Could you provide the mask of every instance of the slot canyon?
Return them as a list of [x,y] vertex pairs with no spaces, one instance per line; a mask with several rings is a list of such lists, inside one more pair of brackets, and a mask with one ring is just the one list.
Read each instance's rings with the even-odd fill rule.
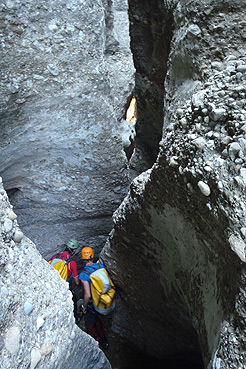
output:
[[[1,91],[0,122],[0,298],[0,366],[4,369],[69,369],[136,369],[140,368],[173,369],[246,369],[246,253],[246,3],[242,0],[52,0],[2,0],[0,5]],[[72,295],[67,284],[47,262],[71,238],[77,239],[81,247],[90,246],[104,263],[116,287],[116,309],[108,316],[103,318],[110,345],[108,350],[102,351],[95,340],[83,331],[74,321]],[[79,253],[75,258],[80,272],[83,267]]]

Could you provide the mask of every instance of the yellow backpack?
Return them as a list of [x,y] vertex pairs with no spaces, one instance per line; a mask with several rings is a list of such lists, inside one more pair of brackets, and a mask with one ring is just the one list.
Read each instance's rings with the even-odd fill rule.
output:
[[101,314],[106,315],[110,313],[115,307],[115,287],[105,268],[100,268],[91,273],[90,271],[84,269],[83,272],[89,275],[91,283],[90,286],[92,299],[95,310]]
[[59,259],[57,255],[56,255],[54,259],[48,262],[52,267],[58,271],[62,279],[67,280],[67,265],[71,260],[71,258],[67,259],[68,260]]

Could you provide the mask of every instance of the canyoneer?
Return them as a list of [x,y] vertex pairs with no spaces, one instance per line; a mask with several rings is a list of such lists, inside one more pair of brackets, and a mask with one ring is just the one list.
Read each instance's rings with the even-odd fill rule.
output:
[[[104,265],[100,262],[95,263],[93,260],[94,256],[94,250],[90,247],[84,247],[81,251],[81,258],[83,261],[85,266],[79,276],[84,289],[84,298],[82,308],[82,310],[85,315],[85,324],[87,333],[99,342],[100,349],[108,349],[108,343],[101,320],[99,317],[99,313],[106,315],[114,309],[115,303],[115,289],[113,283],[109,277]],[[105,294],[105,301],[103,299]]]
[[50,258],[48,262],[52,267],[58,271],[62,279],[66,280],[69,284],[69,288],[72,293],[72,297],[74,305],[74,316],[76,321],[78,320],[77,305],[77,299],[72,282],[74,281],[75,285],[79,287],[80,283],[79,277],[77,269],[77,262],[71,258],[77,253],[79,247],[79,243],[76,239],[70,238],[67,242],[64,246],[65,246],[65,250],[63,252],[55,254]]

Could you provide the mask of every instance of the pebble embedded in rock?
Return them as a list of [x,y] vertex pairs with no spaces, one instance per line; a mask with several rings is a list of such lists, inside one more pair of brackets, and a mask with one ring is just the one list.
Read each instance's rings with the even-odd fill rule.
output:
[[4,222],[4,228],[6,233],[10,232],[11,231],[13,227],[13,223],[10,219],[6,219]]
[[12,221],[14,221],[17,217],[17,215],[13,212],[15,211],[11,210],[8,212],[8,218]]
[[241,230],[242,235],[245,237],[246,237],[246,227],[242,227]]
[[16,230],[14,234],[13,239],[16,243],[19,243],[22,239],[24,237],[23,233],[19,230]]
[[172,156],[174,157],[171,157],[170,161],[170,165],[171,167],[175,167],[179,165],[178,160],[177,162],[178,158],[177,156]]
[[37,328],[38,331],[44,324],[44,319],[43,318],[39,316],[37,319],[37,324],[36,322]]
[[246,168],[241,168],[240,170],[240,174],[243,179],[246,179]]
[[194,140],[193,141],[194,144],[198,150],[202,150],[206,145],[206,139],[202,137],[199,137]]
[[240,143],[234,142],[229,145],[228,153],[231,160],[235,160],[236,157],[241,148],[239,144]]
[[245,251],[246,245],[244,241],[243,243],[243,240],[233,234],[229,237],[229,242],[232,249],[238,256],[241,260],[245,262]]
[[76,334],[74,330],[73,330],[70,336],[73,341],[76,336]]
[[40,352],[42,356],[46,356],[54,350],[54,346],[52,344],[48,343],[45,343],[41,345],[41,347]]
[[24,311],[26,315],[30,315],[33,310],[33,306],[31,301],[29,300],[27,300],[24,305]]
[[179,117],[181,117],[183,113],[183,110],[179,108],[178,108],[176,112]]
[[208,196],[212,193],[211,192],[210,188],[205,182],[201,181],[199,181],[198,184],[198,186],[203,195]]
[[10,273],[12,272],[14,268],[12,264],[8,263],[6,266],[6,271]]
[[209,115],[212,120],[217,121],[218,121],[224,118],[226,114],[226,110],[222,108],[213,108],[213,109],[210,113]]
[[210,120],[208,116],[207,116],[205,117],[204,118],[204,123],[207,124],[208,124]]
[[20,331],[19,327],[15,326],[16,327],[12,327],[7,331],[5,339],[5,348],[13,355],[17,354],[19,350],[20,344]]
[[203,90],[204,91],[200,91],[192,96],[192,102],[194,106],[198,108],[199,107],[203,107],[204,103],[204,100],[206,92]]
[[119,193],[121,190],[121,186],[118,186],[113,189],[113,190],[115,193]]
[[182,118],[180,121],[180,122],[183,128],[184,127],[185,128],[186,127],[188,123],[186,118]]
[[193,192],[193,188],[191,184],[192,183],[187,183],[186,185],[188,190],[191,192]]
[[34,348],[33,348],[31,352],[31,362],[30,369],[34,369],[37,365],[41,359],[41,354],[39,350],[40,349]]
[[212,168],[210,166],[206,165],[204,168],[205,171],[208,172],[212,172]]
[[14,7],[14,3],[12,1],[8,0],[6,2],[6,6],[8,9],[12,9]]
[[187,33],[188,35],[193,36],[197,36],[201,34],[201,30],[198,25],[194,24],[191,24],[188,28]]
[[245,187],[245,183],[242,177],[240,176],[236,176],[235,175],[234,180],[237,184],[239,187],[244,188]]
[[242,73],[246,72],[246,64],[242,64],[237,66],[237,71],[240,72],[244,72]]

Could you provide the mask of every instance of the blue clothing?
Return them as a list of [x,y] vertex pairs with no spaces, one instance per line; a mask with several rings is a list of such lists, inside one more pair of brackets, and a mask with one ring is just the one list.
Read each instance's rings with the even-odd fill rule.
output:
[[[83,270],[86,270],[92,273],[100,268],[105,268],[105,266],[100,262],[98,266],[98,263],[94,263],[91,265],[85,266],[81,273],[80,272],[79,278],[80,280],[85,281],[89,283],[89,285],[91,284],[90,277],[87,273],[83,272]],[[98,315],[95,310],[93,306],[92,300],[90,300],[87,307],[86,319],[86,323],[95,325],[97,323],[98,319]]]
[[[85,320],[86,330],[89,335],[90,335],[99,342],[99,346],[107,348],[108,344],[105,335],[102,323],[99,317],[98,312],[95,311],[93,304],[92,299],[90,299],[86,309]],[[106,269],[104,265],[100,262],[96,263],[94,263],[91,265],[85,266],[81,273],[80,272],[79,278],[81,281],[85,281],[89,283],[89,285],[91,284],[90,277],[87,273],[83,272],[83,270],[86,270],[91,273],[101,268],[105,268]]]
[[[83,272],[83,270],[86,270],[90,272],[91,273],[99,269],[99,267],[97,263],[93,263],[92,265],[85,266],[81,273],[80,272],[79,278],[80,280],[88,282],[90,285],[90,276],[88,274]],[[105,267],[100,261],[100,268],[105,268]]]

